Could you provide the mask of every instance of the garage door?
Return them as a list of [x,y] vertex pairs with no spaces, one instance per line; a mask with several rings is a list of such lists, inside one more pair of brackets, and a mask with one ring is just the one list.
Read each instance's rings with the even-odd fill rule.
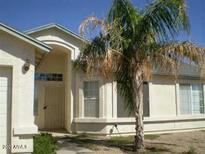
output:
[[6,150],[5,145],[9,146],[10,144],[10,131],[11,133],[10,124],[10,119],[11,113],[10,115],[11,101],[11,70],[8,68],[1,68],[0,66],[0,154],[5,154],[9,152],[10,151]]

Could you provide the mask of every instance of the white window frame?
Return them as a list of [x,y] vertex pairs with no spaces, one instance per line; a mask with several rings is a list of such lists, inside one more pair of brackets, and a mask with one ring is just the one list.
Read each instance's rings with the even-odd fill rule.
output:
[[[182,114],[180,108],[180,102],[181,104],[180,99],[180,95],[179,96],[179,107],[178,105],[179,109],[180,110],[178,110],[181,116],[192,116],[205,115],[205,99],[204,95],[205,97],[204,92],[204,84],[200,83],[179,83],[179,88],[178,89],[180,94],[180,86],[181,85],[188,85],[190,89],[190,95],[191,93],[190,97],[191,105],[190,103],[191,107],[191,114]],[[204,106],[204,113],[194,114],[193,111],[192,95],[192,94],[192,85],[201,85],[202,87],[202,94]]]
[[[99,115],[100,109],[100,84],[98,80],[85,80],[87,81],[83,81],[83,100],[82,98],[83,102],[83,109],[84,117],[89,118],[99,118],[100,114]],[[98,98],[85,98],[84,93],[84,86],[85,82],[97,82],[98,84]],[[94,100],[98,101],[98,115],[93,117],[94,116],[88,117],[90,116],[85,116],[85,101],[87,100]]]
[[[190,99],[191,97],[191,107],[192,111],[191,109],[191,115],[205,115],[205,108],[204,95],[204,87],[203,89],[204,85],[203,84],[197,83],[192,83],[194,84],[190,84],[191,94]],[[198,85],[202,86],[202,91],[203,105],[204,103],[203,110],[204,110],[203,113],[195,114],[193,112],[193,108],[192,99],[193,101],[192,97],[192,93],[193,89],[192,91],[192,85]],[[201,107],[201,106],[199,103],[199,111]]]
[[[105,103],[104,98],[105,100],[104,95],[104,91],[103,80],[102,78],[98,76],[94,76],[88,77],[84,75],[81,75],[77,76],[77,78],[78,81],[76,85],[78,88],[76,89],[78,94],[78,99],[76,100],[77,102],[77,109],[79,110],[76,110],[77,116],[78,118],[89,119],[97,119],[102,118],[104,117]],[[87,81],[98,81],[99,85],[99,116],[97,117],[85,117],[84,110],[84,96],[83,87],[83,83]]]

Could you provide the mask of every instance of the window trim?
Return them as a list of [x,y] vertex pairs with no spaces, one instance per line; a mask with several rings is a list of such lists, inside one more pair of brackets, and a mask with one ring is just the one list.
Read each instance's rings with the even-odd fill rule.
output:
[[[190,115],[205,115],[205,108],[204,95],[204,91],[203,84],[199,84],[195,83],[196,84],[190,84],[191,90],[191,102],[192,114]],[[202,97],[204,106],[202,107],[204,107],[203,112],[204,113],[194,114],[193,111],[192,96],[192,93],[193,89],[192,85],[201,85],[202,87]],[[199,104],[199,111],[201,107],[201,104]]]
[[[89,120],[89,118],[93,119],[91,118],[99,119],[101,115],[100,116],[101,110],[100,111],[101,107],[101,86],[102,84],[100,79],[98,78],[94,78],[96,77],[90,79],[86,79],[82,80],[81,84],[82,83],[81,87],[82,89],[82,95],[81,99],[82,107],[82,117],[84,118],[88,118]],[[98,100],[98,115],[94,117],[91,117],[85,116],[85,100],[88,99],[84,97],[84,83],[87,82],[93,82],[97,81],[98,83],[98,91],[99,89],[98,96],[99,94],[98,99],[96,98],[89,98],[90,101],[90,99],[93,100]]]
[[[204,91],[205,93],[204,88],[204,84],[202,83],[179,83],[179,90],[178,88],[179,92],[179,107],[178,105],[179,109],[179,113],[181,113],[178,115],[183,116],[202,116],[204,115],[205,117],[205,98]],[[202,86],[202,94],[203,102],[204,106],[203,113],[199,113],[197,114],[193,112],[193,106],[192,99],[193,95],[192,97],[192,92],[193,90],[192,85],[198,85]],[[190,102],[191,107],[190,105],[191,109],[191,114],[182,114],[181,111],[180,106],[181,102],[180,97],[181,97],[180,94],[180,85],[185,85],[189,86],[190,92],[190,100],[191,104]],[[201,105],[199,104],[200,105],[199,108],[201,108]]]

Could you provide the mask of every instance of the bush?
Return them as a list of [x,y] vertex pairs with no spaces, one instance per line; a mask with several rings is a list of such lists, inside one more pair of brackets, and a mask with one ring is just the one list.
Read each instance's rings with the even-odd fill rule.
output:
[[196,149],[192,146],[188,149],[190,150],[186,153],[189,154],[197,154]]
[[56,152],[55,152],[57,148],[56,143],[53,137],[52,136],[52,135],[45,133],[47,134],[43,133],[39,135],[36,135],[34,138],[34,150],[33,154],[56,154]]

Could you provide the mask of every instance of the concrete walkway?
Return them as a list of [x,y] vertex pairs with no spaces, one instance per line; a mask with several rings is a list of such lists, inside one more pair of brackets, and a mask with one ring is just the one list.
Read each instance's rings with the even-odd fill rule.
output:
[[65,130],[58,130],[60,131],[53,132],[45,131],[41,131],[42,133],[46,133],[53,134],[51,135],[57,139],[57,143],[58,147],[57,154],[91,154],[89,153],[93,154],[95,152],[91,150],[83,147],[81,147],[77,144],[76,143],[72,143],[72,141],[67,137],[72,136],[73,136],[72,134],[68,134]]
[[59,139],[57,142],[59,149],[58,151],[57,149],[57,154],[87,154],[94,153],[94,151],[92,151],[83,147],[79,147],[78,144],[72,143],[71,142],[69,139]]

